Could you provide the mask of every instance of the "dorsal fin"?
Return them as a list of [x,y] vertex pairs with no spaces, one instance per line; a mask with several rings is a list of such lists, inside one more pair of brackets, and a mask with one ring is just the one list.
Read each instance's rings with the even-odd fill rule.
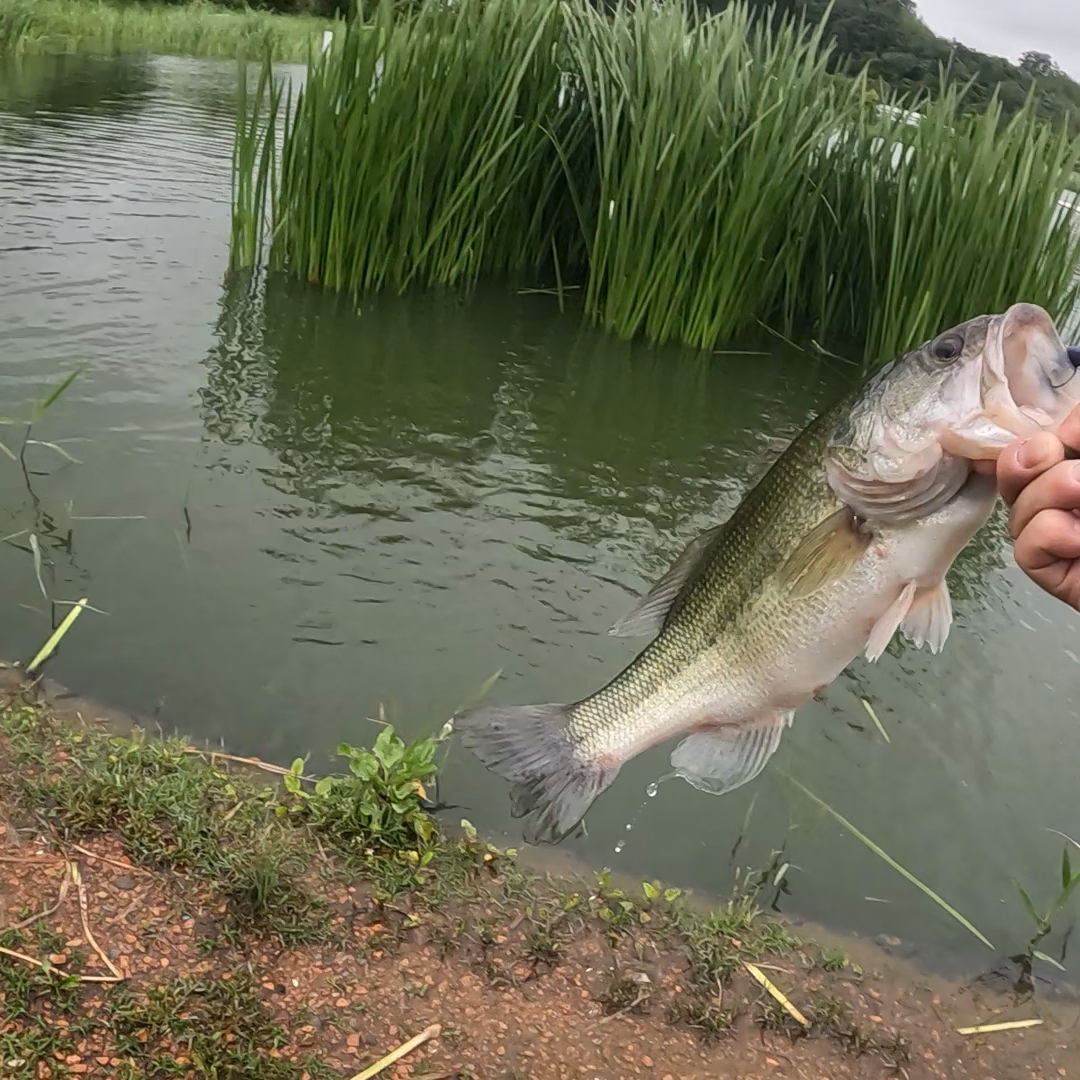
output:
[[673,603],[710,547],[726,526],[726,521],[701,533],[690,541],[662,578],[642,597],[633,608],[610,629],[609,634],[616,636],[636,636],[655,635],[661,630]]

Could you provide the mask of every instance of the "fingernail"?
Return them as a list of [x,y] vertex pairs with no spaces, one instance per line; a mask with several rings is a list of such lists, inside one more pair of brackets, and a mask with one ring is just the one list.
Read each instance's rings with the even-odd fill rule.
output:
[[1080,461],[1077,462],[1072,465],[1072,476],[1075,483],[1080,484]]
[[1031,468],[1037,465],[1042,460],[1043,455],[1041,450],[1035,439],[1030,439],[1021,444],[1017,452],[1017,460],[1020,466],[1024,468]]

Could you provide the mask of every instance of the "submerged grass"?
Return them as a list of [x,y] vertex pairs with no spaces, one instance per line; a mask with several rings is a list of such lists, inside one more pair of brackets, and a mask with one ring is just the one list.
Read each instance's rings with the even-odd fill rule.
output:
[[864,79],[837,80],[826,71],[827,50],[818,31],[787,22],[769,29],[736,2],[721,16],[699,16],[687,0],[661,5],[618,4],[603,13],[586,0],[463,0],[455,5],[380,6],[370,20],[344,29],[327,55],[315,57],[297,102],[283,102],[267,71],[260,93],[240,106],[234,174],[234,267],[260,262],[349,294],[415,285],[471,285],[483,276],[528,276],[583,285],[586,312],[613,332],[708,347],[759,322],[862,349],[868,358],[886,358],[973,314],[999,310],[1020,298],[1043,304],[1058,318],[1073,307],[1079,236],[1058,202],[1080,153],[1080,142],[1046,126],[1028,106],[1006,122],[997,103],[972,116],[961,91],[949,89],[936,100],[889,101],[925,114],[915,130],[876,111]]
[[176,55],[262,58],[268,56],[275,61],[306,62],[312,48],[318,50],[324,30],[334,26],[330,21],[307,16],[280,15],[264,11],[226,9],[210,3],[177,4],[117,3],[101,0],[0,0],[0,51],[23,53],[87,50],[107,52],[136,51]]

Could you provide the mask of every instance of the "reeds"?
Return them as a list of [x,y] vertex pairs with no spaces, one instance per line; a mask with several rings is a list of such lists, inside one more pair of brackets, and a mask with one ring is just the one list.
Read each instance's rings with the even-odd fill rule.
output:
[[333,26],[329,21],[305,16],[285,16],[262,11],[225,9],[210,3],[171,5],[144,3],[115,3],[99,0],[0,0],[0,51],[22,53],[84,49],[107,52],[134,51],[179,55],[261,58],[268,55],[276,61],[305,62],[313,45],[317,51],[324,30]]
[[687,0],[599,10],[586,0],[460,0],[401,11],[386,2],[370,21],[341,32],[328,54],[315,58],[294,110],[263,94],[240,110],[236,160],[235,267],[261,260],[264,216],[270,265],[349,293],[417,285],[470,285],[483,276],[525,276],[535,281],[581,283],[588,316],[615,332],[708,347],[762,323],[884,359],[955,322],[1024,298],[1063,316],[1076,302],[1077,231],[1058,204],[1080,152],[1080,142],[1047,127],[1028,106],[1005,123],[996,104],[969,116],[960,90],[945,90],[937,100],[894,101],[925,115],[917,129],[878,114],[862,80],[830,77],[820,31],[787,22],[772,30],[736,2],[721,16],[698,17]]

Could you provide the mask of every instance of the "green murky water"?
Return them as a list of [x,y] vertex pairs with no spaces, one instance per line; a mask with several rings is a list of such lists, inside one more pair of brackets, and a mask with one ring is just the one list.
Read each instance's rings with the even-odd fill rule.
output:
[[[206,61],[65,58],[0,67],[0,414],[13,414],[78,364],[83,373],[34,436],[59,441],[81,464],[31,445],[27,473],[0,455],[0,537],[31,530],[47,555],[43,584],[58,599],[86,597],[109,614],[83,616],[50,671],[79,693],[157,716],[161,725],[279,761],[310,752],[314,769],[326,766],[338,741],[367,741],[380,705],[405,733],[432,730],[495,669],[504,673],[492,696],[508,702],[570,700],[598,686],[630,659],[636,644],[605,633],[690,536],[736,504],[768,434],[803,422],[843,384],[844,372],[764,339],[754,355],[697,356],[610,341],[547,297],[491,287],[471,301],[432,295],[354,305],[281,281],[256,294],[225,286],[234,65]],[[858,660],[821,701],[806,706],[765,775],[723,800],[671,781],[648,799],[645,787],[667,770],[664,747],[631,762],[590,816],[588,837],[565,846],[587,863],[725,893],[739,868],[791,862],[781,909],[865,935],[893,934],[935,966],[985,969],[996,957],[793,790],[784,775],[799,778],[970,917],[1004,952],[1017,951],[1030,932],[1012,878],[1043,898],[1056,886],[1062,841],[1048,829],[1079,835],[1080,619],[1029,586],[992,530],[965,553],[952,579],[957,623],[941,658],[895,645],[875,668]],[[27,657],[50,629],[24,535],[0,546],[0,655]],[[503,784],[452,748],[440,794],[489,833],[517,840]],[[861,707],[868,696],[892,738],[887,745]],[[752,801],[749,829],[731,855]]]

